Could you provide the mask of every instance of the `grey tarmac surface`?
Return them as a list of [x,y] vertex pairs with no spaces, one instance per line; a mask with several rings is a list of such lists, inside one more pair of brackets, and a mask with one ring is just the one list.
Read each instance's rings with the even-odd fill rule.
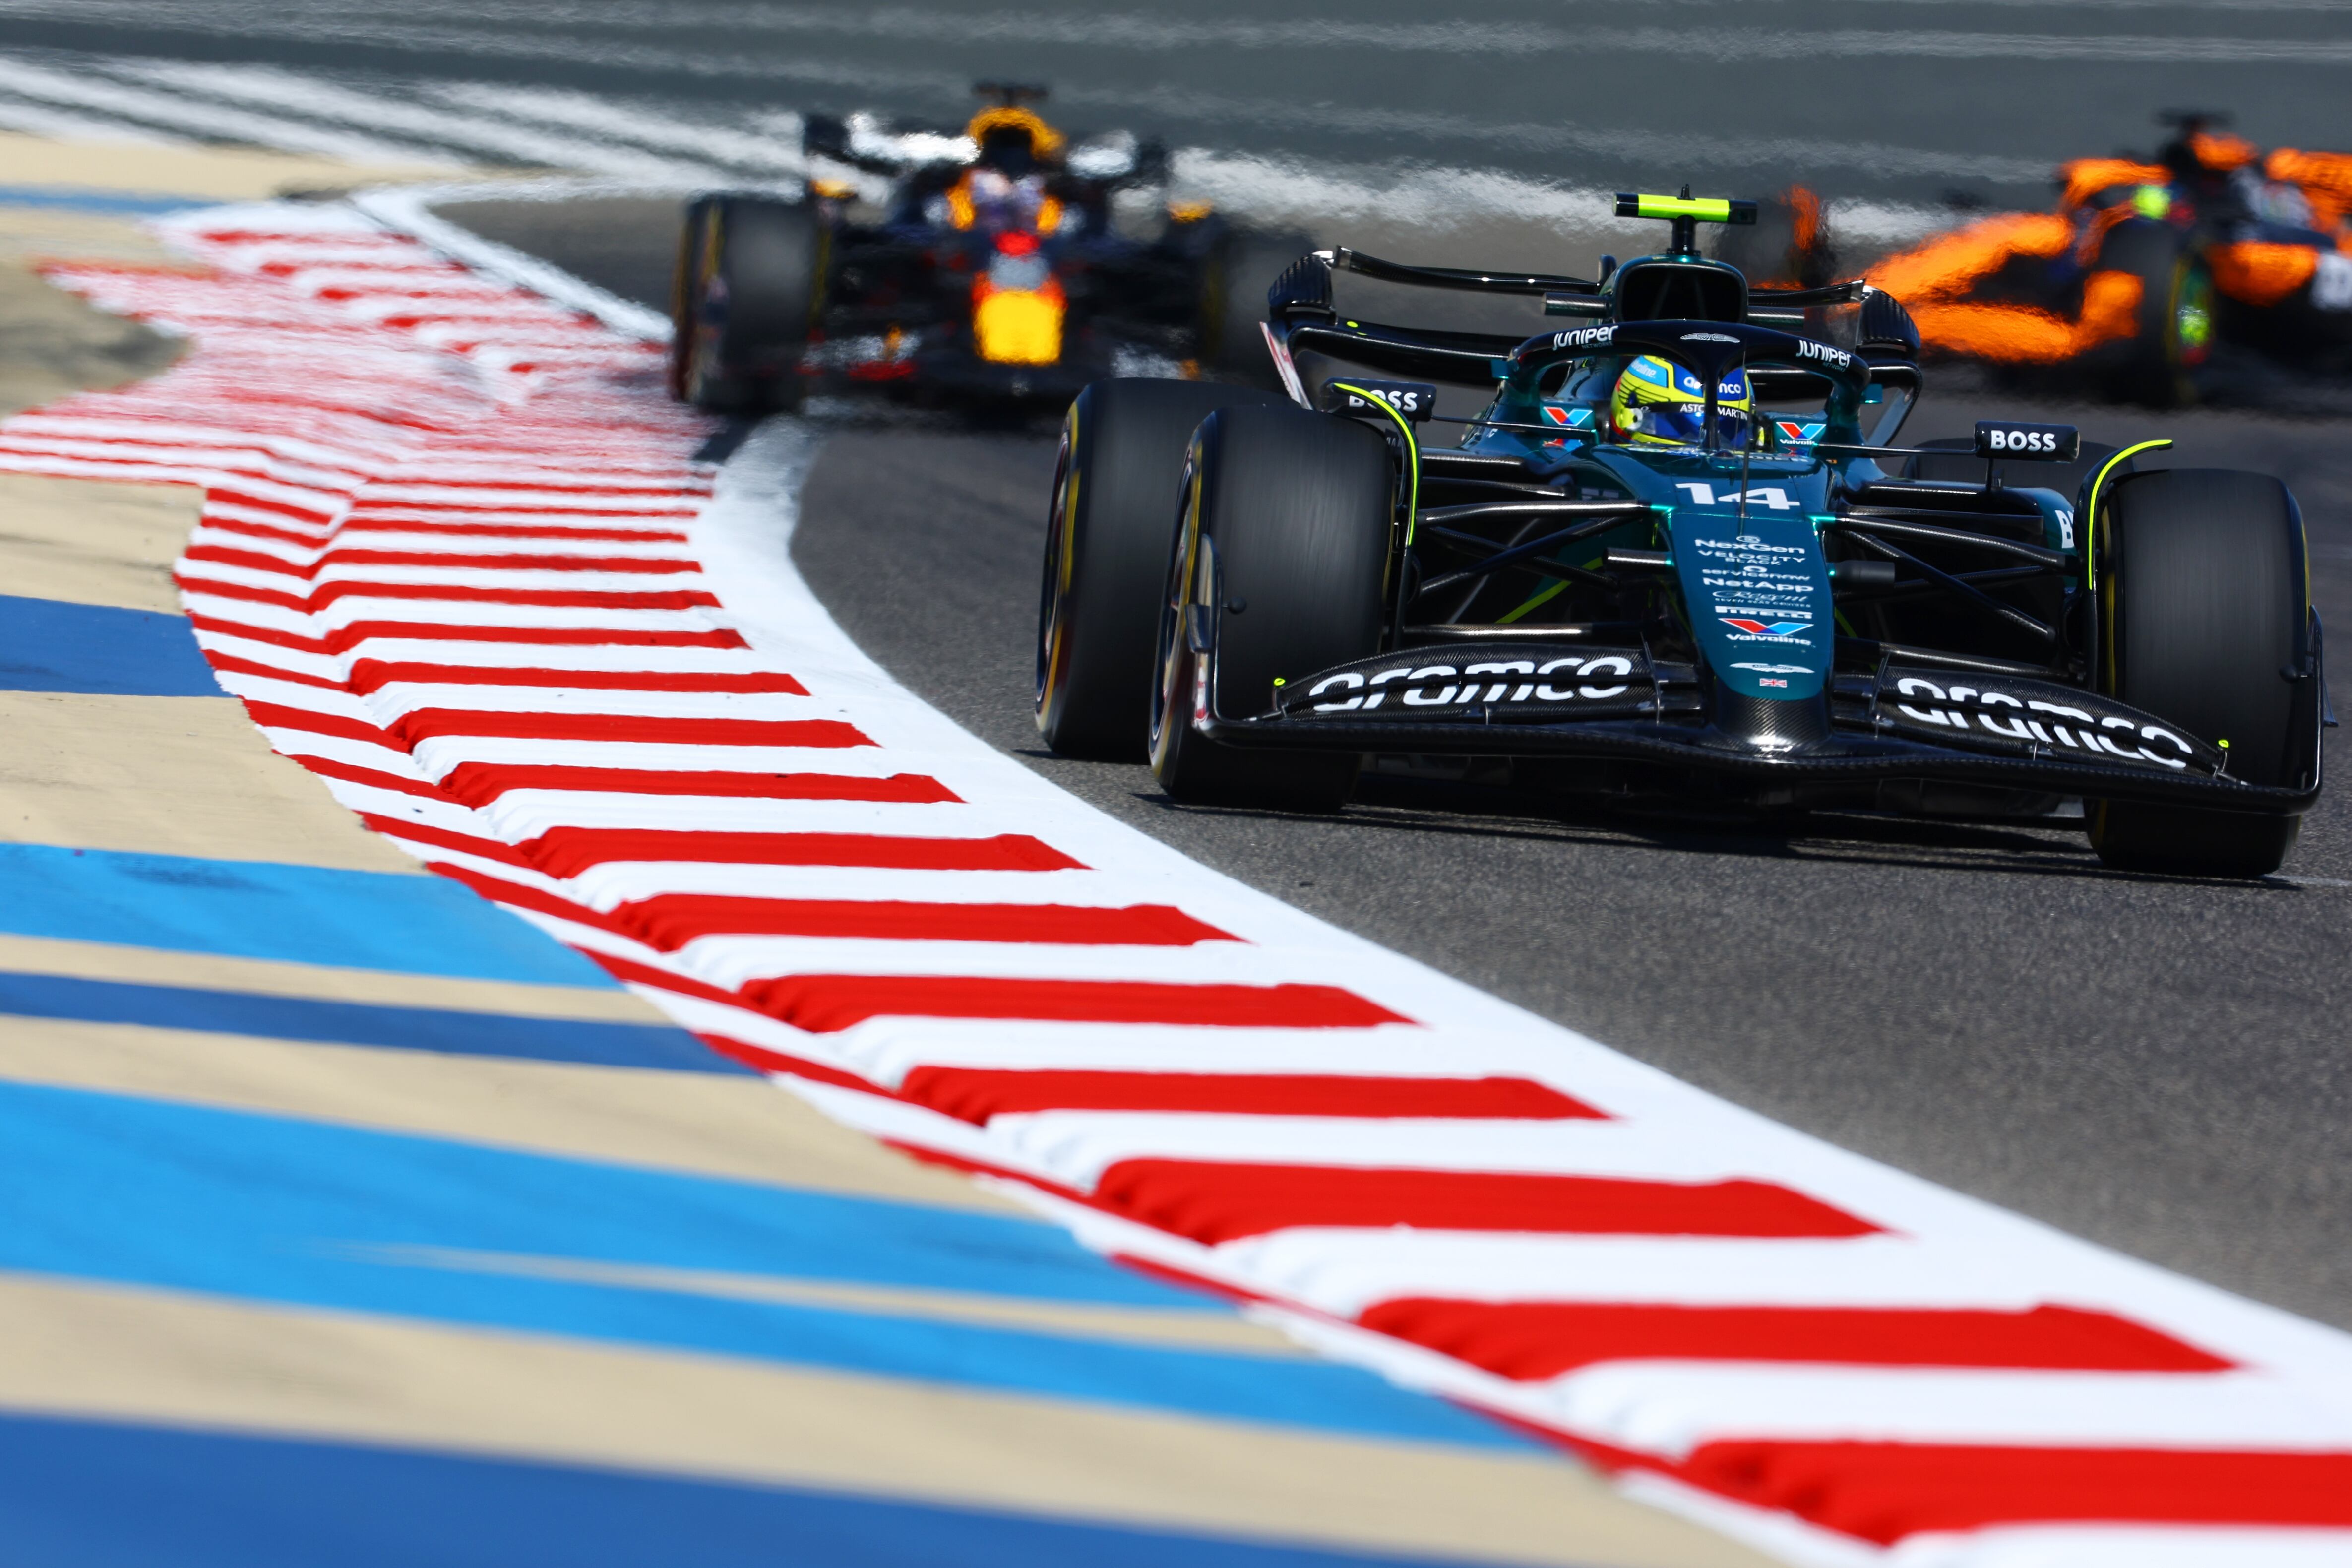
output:
[[[594,95],[625,121],[633,106],[700,123],[740,125],[765,110],[876,110],[936,123],[961,123],[976,77],[1051,84],[1057,110],[1080,131],[1121,126],[1214,154],[1386,175],[1430,170],[1460,184],[1487,174],[1590,190],[1696,182],[1725,195],[1760,195],[1800,174],[1829,195],[1922,205],[1957,190],[2003,204],[2041,202],[2056,162],[2152,142],[2151,113],[2168,106],[2235,110],[2244,133],[2268,143],[2331,147],[2352,143],[2347,0],[1493,0],[1445,9],[1417,0],[1193,0],[1176,7],[1124,0],[0,0],[0,52],[71,73],[141,59],[277,68],[444,108],[436,88],[458,84],[467,110],[543,113],[513,100],[549,90]],[[426,142],[442,134],[408,115],[373,129]]]
[[[1551,808],[1524,797],[1381,780],[1336,818],[1177,807],[1140,765],[1066,762],[1043,752],[1030,716],[1037,568],[1055,445],[1050,428],[981,430],[951,418],[850,404],[819,416],[832,429],[807,484],[794,553],[811,585],[857,642],[926,700],[1076,795],[1220,870],[1792,1126],[2107,1245],[2310,1316],[2352,1328],[2352,805],[2341,773],[2281,878],[2252,885],[2108,873],[2074,826],[1941,825],[1856,814],[1816,814],[1794,832]],[[2092,439],[2175,436],[2180,465],[2263,468],[2294,486],[2311,525],[2316,599],[2325,619],[2352,627],[2352,461],[2342,421],[2036,405],[2012,397],[1941,395],[1921,408],[1906,437],[1962,433],[1979,412],[2077,418]],[[602,279],[658,303],[669,236],[647,222],[634,261],[612,226],[619,212],[520,204],[450,211],[492,237],[566,262],[576,250]]]

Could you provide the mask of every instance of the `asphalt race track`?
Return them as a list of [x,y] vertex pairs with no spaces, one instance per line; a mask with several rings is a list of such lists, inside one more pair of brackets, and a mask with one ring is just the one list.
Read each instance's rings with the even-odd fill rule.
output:
[[373,138],[465,145],[467,117],[508,111],[580,130],[582,116],[548,100],[567,92],[705,124],[753,123],[763,110],[873,110],[939,122],[961,121],[974,77],[1049,81],[1075,121],[1128,122],[1215,157],[1262,160],[1382,185],[1398,174],[1414,199],[1446,207],[1491,178],[1599,187],[1612,181],[1774,185],[1801,174],[1832,195],[1886,203],[1934,203],[1954,189],[2001,204],[2040,200],[2052,163],[2148,140],[2152,110],[2179,106],[2232,108],[2256,140],[2332,146],[2345,142],[2343,74],[2352,57],[2335,0],[1834,0],[1807,5],[1701,0],[1634,7],[1582,0],[1494,0],[1453,15],[1411,0],[1310,0],[1275,10],[1237,0],[1195,0],[1179,8],[1070,0],[974,6],[916,0],[885,5],[655,0],[551,5],[518,0],[419,0],[396,7],[348,0],[8,0],[0,6],[0,45],[24,63],[66,71],[121,67],[99,100],[17,75],[0,80],[0,99],[124,111],[126,87],[159,123],[198,126],[184,98],[223,94],[248,111],[289,107],[247,68],[258,64],[394,93],[403,112],[365,128]]
[[[1790,832],[1664,817],[1563,814],[1539,802],[1452,785],[1379,779],[1337,819],[1175,807],[1141,766],[1065,762],[1043,752],[1029,717],[1036,563],[1054,450],[1049,428],[1010,432],[852,405],[819,414],[833,428],[806,488],[795,552],[805,577],[853,637],[922,697],[1064,787],[1221,870],[1791,1125],[2104,1243],[2318,1319],[2351,1327],[2352,1075],[2343,1021],[2352,1007],[2352,814],[2339,784],[2307,825],[2284,875],[2256,886],[2115,874],[2101,868],[2075,827],[1923,824],[1861,815],[1816,815]],[[2325,619],[2352,625],[2352,470],[2336,421],[2052,407],[2096,439],[2172,434],[2180,465],[2267,468],[2296,489],[2311,527],[2315,598]],[[658,303],[667,239],[640,210],[519,205],[450,210],[474,226]],[[1945,395],[1919,410],[1907,437],[1964,433],[1976,413],[2031,408]],[[645,235],[633,256],[620,226],[634,217]]]
[[[2352,1326],[2352,1081],[2345,1050],[2352,847],[2340,778],[2281,879],[2250,888],[2107,874],[2070,827],[1937,826],[1819,816],[1790,833],[1671,819],[1562,816],[1529,801],[1385,780],[1333,820],[1173,809],[1139,767],[1066,763],[1040,754],[1028,717],[1035,563],[1052,438],[849,406],[822,415],[835,428],[809,484],[797,551],[807,577],[852,634],[922,696],[1055,781],[1213,866],[1793,1125],[2108,1244],[2338,1325]],[[675,185],[683,159],[756,173],[763,110],[870,107],[939,121],[960,115],[971,75],[1045,76],[1080,124],[1129,120],[1262,188],[1455,194],[1493,205],[1549,179],[1581,189],[1685,178],[1751,193],[1802,174],[1836,200],[1935,216],[1947,192],[2038,205],[2052,163],[2152,140],[2147,111],[2162,105],[2233,106],[2258,141],[2349,144],[2339,4],[1960,5],[1924,0],[1652,8],[1498,4],[1475,26],[1425,26],[1420,7],[1307,5],[1277,25],[1220,3],[1170,16],[1097,5],[988,11],[898,6],[410,5],[394,16],[343,0],[159,5],[149,0],[0,0],[0,123],[58,132],[94,114],[176,136],[307,138],[312,151],[548,163]],[[2295,487],[2311,527],[2317,605],[2338,627],[2352,624],[2352,473],[2340,416],[2289,389],[2252,412],[2047,411],[2101,438],[2172,434],[2179,463],[2269,468]],[[610,201],[457,215],[627,296],[660,303],[672,239],[659,203]],[[1977,412],[2034,412],[2015,398],[1943,395],[1914,416],[1912,438],[1961,432]],[[1478,223],[1448,207],[1420,260],[1485,259]],[[1360,204],[1328,238],[1403,221]]]

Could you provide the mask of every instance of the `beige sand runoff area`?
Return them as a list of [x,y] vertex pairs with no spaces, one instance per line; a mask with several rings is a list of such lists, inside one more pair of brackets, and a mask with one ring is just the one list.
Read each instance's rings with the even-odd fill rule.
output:
[[[596,1563],[650,1534],[678,1564],[770,1561],[778,1540],[835,1538],[873,1563],[957,1561],[941,1542],[985,1544],[988,1560],[1318,1564],[1415,1560],[1625,1568],[1741,1568],[1762,1558],[1612,1492],[1580,1465],[1466,1414],[1315,1358],[1224,1306],[1101,1261],[992,1193],[855,1136],[688,1037],[580,956],[390,848],[266,739],[202,664],[168,575],[202,500],[194,489],[0,476],[0,1181],[15,1216],[0,1236],[0,1515],[33,1522],[78,1563],[205,1545],[256,1567],[339,1558],[338,1540],[442,1563],[503,1531]],[[138,224],[136,207],[335,189],[395,174],[250,152],[55,145],[0,135],[0,412],[167,373],[187,345],[87,308],[30,270],[44,256],[177,267]],[[180,1500],[165,1519],[107,1500],[169,1485]],[[18,1449],[43,1456],[39,1489],[11,1489]]]

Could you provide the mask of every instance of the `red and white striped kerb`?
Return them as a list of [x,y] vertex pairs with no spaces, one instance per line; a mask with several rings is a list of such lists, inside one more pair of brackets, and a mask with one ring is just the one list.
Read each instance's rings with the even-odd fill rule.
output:
[[1105,1252],[1224,1293],[1309,1342],[1554,1439],[1633,1490],[1802,1563],[2158,1568],[2352,1563],[2352,1338],[2074,1240],[1786,1130],[1243,888],[1088,810],[926,710],[850,647],[772,550],[762,569],[744,540],[784,526],[789,493],[744,491],[691,458],[710,426],[663,398],[658,349],[456,266],[344,209],[289,205],[211,210],[164,227],[204,271],[68,265],[50,276],[109,309],[189,333],[194,352],[158,379],[16,417],[0,429],[0,468],[203,486],[205,505],[176,576],[204,651],[273,743],[400,847],[584,952],[709,1042],[875,1136],[1014,1192]]

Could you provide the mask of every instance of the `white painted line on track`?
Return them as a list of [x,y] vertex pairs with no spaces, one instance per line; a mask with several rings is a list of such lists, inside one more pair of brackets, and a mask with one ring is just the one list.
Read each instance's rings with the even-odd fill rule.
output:
[[443,161],[415,144],[309,123],[281,115],[252,110],[134,86],[92,75],[67,73],[0,58],[0,89],[26,98],[117,115],[135,125],[164,128],[194,138],[241,140],[266,146],[349,160],[362,164],[424,164]]
[[805,170],[796,115],[772,137],[718,124],[699,124],[673,118],[645,105],[618,102],[582,93],[519,88],[504,83],[432,84],[425,92],[436,101],[507,119],[561,127],[601,140],[631,143],[661,153],[682,154],[707,163],[777,174],[798,174]]
[[353,204],[369,216],[476,270],[570,308],[584,311],[615,331],[649,342],[667,343],[670,328],[666,315],[607,291],[522,251],[483,238],[437,216],[434,207],[472,200],[569,200],[590,195],[635,193],[640,187],[600,182],[549,180],[519,184],[489,184],[385,187],[358,194]]
[[[497,159],[626,178],[691,182],[708,175],[707,164],[685,163],[602,141],[552,134],[509,121],[476,113],[457,113],[362,91],[269,68],[117,61],[108,68],[125,78],[233,102],[256,104],[404,136],[419,142],[491,155]],[[364,162],[383,162],[384,156],[347,154]]]

